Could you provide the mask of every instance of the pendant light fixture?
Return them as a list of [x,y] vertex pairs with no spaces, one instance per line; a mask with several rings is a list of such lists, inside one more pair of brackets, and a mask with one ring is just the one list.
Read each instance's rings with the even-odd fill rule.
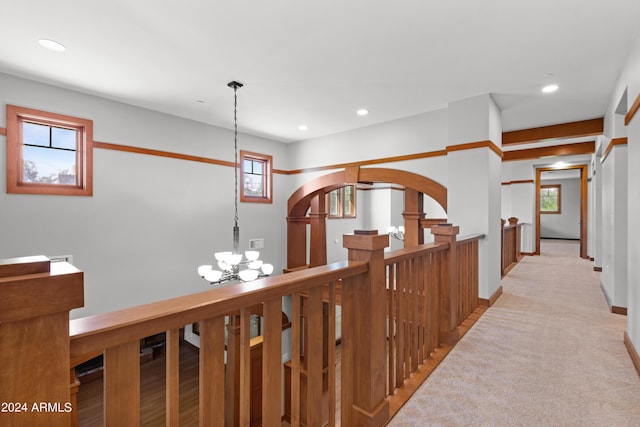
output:
[[239,250],[238,202],[238,154],[237,139],[238,135],[237,118],[237,90],[243,87],[243,84],[233,80],[226,85],[234,89],[234,148],[235,160],[234,164],[235,178],[235,196],[234,201],[235,205],[233,235],[233,247],[231,251],[218,252],[214,254],[219,270],[214,269],[213,265],[202,265],[198,267],[198,274],[212,284],[219,284],[230,281],[239,280],[245,282],[254,280],[258,278],[270,275],[273,271],[273,265],[266,263],[258,259],[260,255],[258,251],[246,251],[244,254],[245,260]]

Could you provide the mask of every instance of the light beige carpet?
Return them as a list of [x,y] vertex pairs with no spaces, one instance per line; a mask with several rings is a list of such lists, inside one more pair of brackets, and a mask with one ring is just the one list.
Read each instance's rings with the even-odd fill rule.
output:
[[526,256],[503,280],[504,293],[473,327],[389,424],[393,426],[640,426],[640,379],[622,342],[627,317],[610,313],[599,286],[599,274],[593,271],[592,262],[578,258],[578,242],[544,241],[541,250],[542,256]]

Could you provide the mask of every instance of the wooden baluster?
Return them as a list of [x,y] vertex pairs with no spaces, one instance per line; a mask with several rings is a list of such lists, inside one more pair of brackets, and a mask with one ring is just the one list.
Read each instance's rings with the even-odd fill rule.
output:
[[140,344],[137,340],[106,349],[104,353],[104,421],[106,426],[139,426],[140,418]]
[[409,263],[411,271],[411,298],[412,302],[411,313],[412,337],[411,352],[411,372],[415,372],[417,369],[420,362],[419,359],[419,347],[420,343],[419,336],[419,303],[420,295],[419,290],[420,282],[420,277],[418,273],[417,262],[417,258],[412,258]]
[[328,426],[331,427],[335,426],[336,410],[336,291],[335,293],[336,283],[333,282],[329,284],[328,331],[328,353],[327,357],[328,367]]
[[379,235],[375,232],[357,232],[353,235],[344,235],[342,244],[349,250],[348,257],[350,261],[367,261],[369,266],[368,273],[343,279],[343,295],[347,289],[347,301],[343,300],[344,310],[350,313],[348,317],[349,323],[344,324],[343,335],[351,344],[344,355],[342,370],[351,372],[349,391],[352,395],[348,406],[342,405],[342,425],[373,426],[384,426],[389,418],[389,403],[386,399],[385,389],[386,363],[385,349],[386,343],[385,301],[386,283],[384,260],[384,248],[389,245],[389,234]]
[[421,291],[421,330],[420,334],[421,344],[421,363],[429,357],[429,353],[427,347],[427,327],[428,299],[427,292],[429,284],[427,278],[428,272],[430,267],[429,263],[430,255],[425,255],[420,258],[420,268],[421,272],[420,275],[422,284]]
[[77,395],[79,390],[80,384],[76,371],[75,367],[70,369],[70,402],[73,409],[70,415],[70,427],[78,427],[78,416]]
[[179,426],[179,329],[173,329],[166,332],[166,427]]
[[301,297],[299,293],[294,293],[292,296],[292,346],[291,373],[291,423],[292,427],[299,427],[301,422],[300,418],[301,380],[300,354],[301,342]]
[[319,285],[309,290],[307,317],[306,319],[309,325],[308,346],[308,352],[305,356],[307,363],[307,413],[306,424],[310,426],[322,425],[322,410],[323,368],[322,364],[323,360],[323,312],[322,289]]
[[400,263],[395,263],[396,279],[396,349],[395,362],[396,368],[395,383],[395,387],[398,388],[402,386],[404,379],[404,373],[403,369],[404,363],[404,309],[403,305],[404,297],[404,278]]
[[237,313],[228,315],[227,332],[227,352],[225,372],[225,422],[225,426],[237,426],[239,422],[239,408],[240,394],[239,390],[240,376],[239,372],[240,366],[240,317]]
[[395,344],[396,340],[396,316],[397,314],[394,309],[397,292],[396,278],[395,274],[396,270],[395,268],[396,264],[390,264],[387,268],[388,281],[387,290],[387,294],[388,312],[387,316],[388,320],[388,337],[387,341],[388,349],[388,387],[387,394],[391,396],[394,392],[395,384],[394,379],[395,369],[395,354],[396,348]]
[[250,399],[251,393],[251,386],[250,382],[251,378],[250,371],[251,362],[250,353],[250,312],[248,308],[243,308],[240,312],[240,377],[239,392],[240,396],[239,409],[239,426],[249,426],[251,417],[251,403]]
[[262,425],[269,426],[281,425],[281,417],[282,367],[281,361],[282,347],[282,308],[281,297],[263,303],[263,309],[264,322],[263,339],[262,380]]
[[431,325],[429,334],[430,334],[431,345],[430,346],[431,352],[438,348],[440,343],[439,336],[441,316],[440,313],[440,300],[441,278],[441,270],[443,258],[443,252],[432,254],[432,261],[431,284],[432,282],[431,291]]
[[224,426],[225,374],[224,355],[224,316],[201,320],[200,337],[199,395],[199,422],[201,427],[218,426]]

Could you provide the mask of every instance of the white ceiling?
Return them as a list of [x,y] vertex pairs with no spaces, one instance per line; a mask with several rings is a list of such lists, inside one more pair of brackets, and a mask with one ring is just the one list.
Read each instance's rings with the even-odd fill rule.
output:
[[[232,128],[234,92],[225,85],[233,79],[246,84],[239,92],[239,130],[289,143],[446,107],[450,101],[490,92],[503,112],[504,131],[602,117],[617,78],[633,43],[640,37],[640,0],[538,0],[534,1],[490,0],[427,1],[423,0],[296,0],[172,0],[22,0],[4,1],[0,11],[0,71],[212,124]],[[67,47],[65,53],[48,52],[36,43],[41,38],[54,39]],[[540,87],[551,82],[561,85],[556,94],[542,95]],[[370,109],[370,115],[361,118],[354,113],[361,106]],[[310,128],[306,133],[297,129],[303,122]]]

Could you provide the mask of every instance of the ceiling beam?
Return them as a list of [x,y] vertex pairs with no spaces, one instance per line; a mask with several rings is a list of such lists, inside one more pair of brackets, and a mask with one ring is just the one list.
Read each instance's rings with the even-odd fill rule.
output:
[[589,141],[580,143],[559,145],[553,146],[519,150],[505,151],[504,150],[503,161],[511,161],[533,159],[550,156],[578,155],[587,154],[591,154],[595,152],[595,141]]
[[502,137],[502,146],[508,145],[522,144],[562,138],[572,138],[601,135],[604,129],[604,118],[593,119],[533,128],[507,132],[503,132]]

